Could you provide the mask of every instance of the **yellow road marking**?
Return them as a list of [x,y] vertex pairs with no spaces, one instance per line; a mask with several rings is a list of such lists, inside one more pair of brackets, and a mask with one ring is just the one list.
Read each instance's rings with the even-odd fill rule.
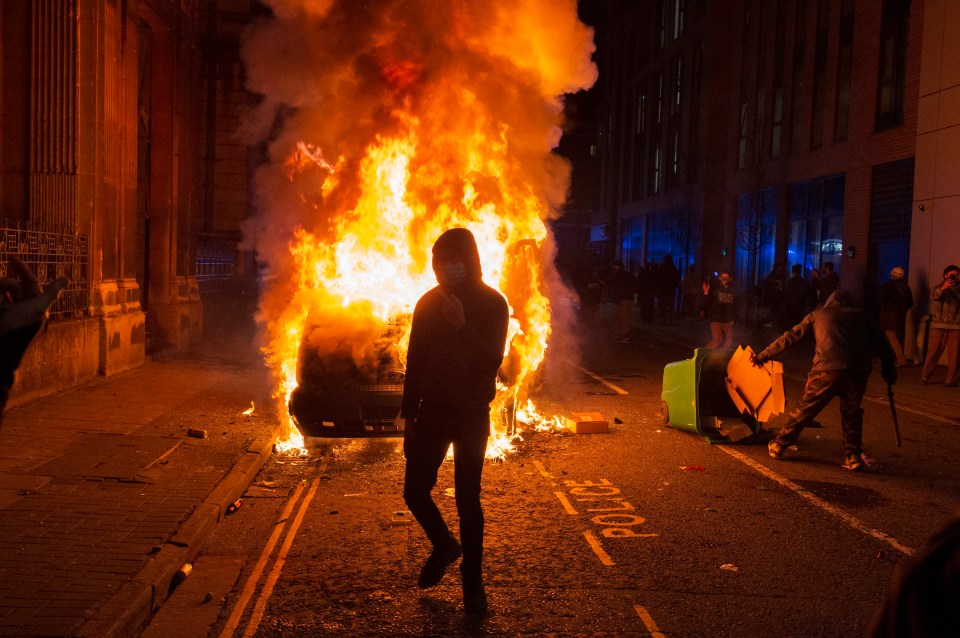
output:
[[665,635],[661,632],[646,608],[640,605],[634,605],[635,611],[641,619],[653,638],[665,638]]
[[228,638],[233,635],[248,604],[262,572],[282,532],[288,518],[305,487],[305,483],[299,482],[293,494],[289,499],[268,540],[253,570],[250,575],[238,601],[221,634],[221,638]]
[[790,480],[781,476],[765,466],[742,454],[725,446],[716,446],[721,450],[754,469],[775,482],[789,489],[829,513],[839,518],[850,526],[859,531],[889,545],[894,549],[907,556],[913,555],[915,550],[901,543],[890,535],[875,529],[871,528],[855,517],[832,505]]
[[547,472],[543,464],[539,460],[534,460],[533,463],[543,477],[550,479],[555,478]]
[[288,552],[306,511],[316,492],[320,480],[319,476],[313,480],[310,490],[302,502],[296,516],[288,532],[272,569],[268,575],[245,632],[242,638],[249,638],[254,635],[262,619],[267,602],[272,594],[273,589],[278,579]]
[[602,563],[607,566],[614,566],[615,563],[602,547],[598,539],[588,530],[584,532],[584,536],[591,547]]
[[613,390],[618,394],[623,395],[628,395],[629,393],[625,390],[581,366],[577,366],[582,372]]
[[560,501],[565,510],[568,514],[575,515],[579,513],[575,510],[563,492],[555,492],[555,494]]

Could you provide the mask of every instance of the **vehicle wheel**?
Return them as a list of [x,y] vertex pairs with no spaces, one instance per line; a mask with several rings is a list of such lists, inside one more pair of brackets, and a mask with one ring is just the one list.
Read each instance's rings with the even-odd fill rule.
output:
[[662,424],[669,424],[669,411],[668,406],[666,402],[662,401],[660,405],[659,414],[660,419]]

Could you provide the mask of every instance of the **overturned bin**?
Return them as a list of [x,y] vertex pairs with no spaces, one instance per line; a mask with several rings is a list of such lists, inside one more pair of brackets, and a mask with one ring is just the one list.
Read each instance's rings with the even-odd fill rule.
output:
[[660,413],[662,423],[681,430],[686,430],[702,435],[709,442],[731,442],[740,440],[760,431],[764,422],[784,411],[784,397],[781,362],[771,361],[758,368],[751,363],[752,349],[739,347],[732,354],[727,351],[698,348],[691,359],[667,364],[664,369]]

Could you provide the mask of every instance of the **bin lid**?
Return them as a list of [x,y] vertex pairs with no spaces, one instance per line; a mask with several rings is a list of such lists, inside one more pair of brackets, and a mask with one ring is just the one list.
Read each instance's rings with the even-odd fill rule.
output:
[[727,365],[725,383],[729,396],[741,413],[750,414],[757,422],[767,422],[772,416],[783,414],[785,407],[785,400],[783,386],[783,364],[776,361],[769,361],[759,368],[752,363],[753,352],[749,345],[745,347],[738,346]]

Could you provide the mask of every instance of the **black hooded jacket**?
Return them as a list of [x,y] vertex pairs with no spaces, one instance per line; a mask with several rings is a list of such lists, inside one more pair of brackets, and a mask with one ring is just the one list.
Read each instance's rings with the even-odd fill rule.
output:
[[[418,302],[413,314],[401,411],[401,417],[415,419],[423,408],[442,411],[487,406],[495,398],[497,373],[503,359],[509,318],[508,306],[503,296],[482,281],[479,254],[473,235],[466,229],[457,228],[446,231],[433,246],[435,264],[438,254],[455,255],[461,258],[466,269],[466,276],[463,281],[445,291],[438,286],[425,293]],[[445,294],[456,296],[463,303],[465,323],[458,331],[444,318],[442,310]]]

